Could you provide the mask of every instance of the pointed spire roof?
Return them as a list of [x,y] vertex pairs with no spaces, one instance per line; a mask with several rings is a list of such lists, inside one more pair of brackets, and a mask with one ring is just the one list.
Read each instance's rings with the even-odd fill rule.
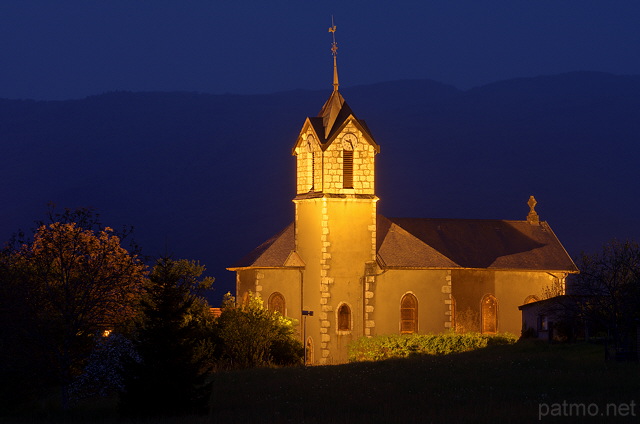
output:
[[[308,125],[312,127],[323,150],[331,143],[332,139],[338,135],[347,122],[353,122],[366,136],[369,141],[375,148],[378,153],[380,149],[365,122],[357,118],[339,91],[339,85],[337,65],[337,43],[335,40],[335,35],[336,27],[333,23],[333,16],[332,18],[332,25],[329,29],[333,39],[331,48],[333,59],[333,90],[330,96],[316,117],[308,117],[303,127],[303,132]],[[299,137],[292,151],[295,156],[296,149],[303,140]]]
[[345,114],[340,112],[348,112],[349,115],[353,113],[338,90],[336,88],[333,92],[322,108],[318,116],[322,118],[322,123],[324,130],[324,138],[329,139],[330,134],[335,125],[339,115],[343,115]]
[[333,128],[340,113],[344,105],[346,104],[344,99],[338,90],[339,86],[337,64],[337,52],[338,48],[335,36],[336,27],[332,18],[332,25],[329,29],[329,31],[332,35],[332,45],[331,50],[333,58],[333,92],[321,110],[318,116],[323,118],[324,135],[325,139],[328,139],[332,128]]

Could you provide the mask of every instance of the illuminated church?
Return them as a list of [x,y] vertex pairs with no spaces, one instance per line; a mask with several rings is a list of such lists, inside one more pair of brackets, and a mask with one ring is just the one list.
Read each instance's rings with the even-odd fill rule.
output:
[[347,362],[347,344],[360,337],[388,334],[434,333],[456,330],[521,333],[521,316],[518,306],[541,298],[548,287],[563,287],[566,276],[578,270],[547,223],[538,219],[533,196],[529,200],[529,213],[524,221],[409,218],[390,218],[377,214],[375,158],[381,149],[364,121],[357,117],[339,92],[336,54],[337,46],[333,40],[333,91],[317,116],[306,118],[293,148],[297,166],[294,222],[228,269],[236,272],[236,293],[240,301],[251,291],[262,297],[268,307],[300,321],[299,333],[307,349],[307,361],[310,365]]

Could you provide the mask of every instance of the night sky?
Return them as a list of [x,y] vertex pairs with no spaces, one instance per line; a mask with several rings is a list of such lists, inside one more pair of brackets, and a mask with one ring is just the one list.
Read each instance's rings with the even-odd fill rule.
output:
[[640,1],[513,0],[363,1],[171,1],[12,0],[0,2],[0,98],[45,100],[81,98],[110,91],[193,91],[207,93],[259,94],[286,90],[326,88],[330,62],[330,37],[327,31],[333,14],[337,28],[341,85],[349,86],[402,79],[431,79],[464,89],[500,80],[581,70],[610,72],[616,74],[640,74]]
[[[618,75],[640,75],[640,1],[513,0],[363,1],[182,1],[6,0],[0,2],[0,98],[47,100],[79,99],[114,91],[182,91],[216,94],[264,94],[298,89],[330,91],[332,74],[331,37],[328,29],[335,18],[341,90],[347,91],[354,86],[407,79],[430,79],[465,90],[505,79],[593,70]],[[416,194],[397,191],[381,202],[383,213],[387,204],[413,216],[523,219],[527,210],[525,203],[531,193],[541,197],[540,213],[574,249],[589,250],[613,236],[634,238],[640,231],[634,213],[636,196],[637,140],[635,103],[626,101],[624,111],[603,109],[609,124],[620,118],[629,134],[617,134],[621,148],[614,150],[616,125],[593,129],[595,145],[562,139],[562,131],[550,133],[545,146],[514,156],[519,164],[524,156],[531,176],[545,169],[561,170],[548,188],[535,176],[532,183],[504,181],[500,172],[515,172],[504,158],[513,152],[512,139],[491,141],[491,148],[475,156],[472,144],[468,160],[490,159],[496,167],[477,163],[478,175],[461,175],[457,185],[446,175],[446,167],[435,158],[430,169],[417,161],[412,168],[398,155],[394,167],[382,180],[387,184],[411,174],[421,177],[421,190],[439,200],[408,203]],[[224,287],[226,277],[231,288],[234,276],[223,269],[280,229],[291,216],[277,216],[281,223],[274,223],[275,210],[293,211],[288,191],[281,209],[258,212],[235,203],[231,211],[201,208],[197,196],[184,196],[204,218],[178,219],[172,238],[156,230],[152,223],[167,225],[175,210],[165,206],[179,202],[186,191],[176,182],[203,179],[208,199],[225,198],[228,188],[233,193],[243,186],[221,187],[211,183],[234,167],[233,156],[193,155],[207,174],[172,174],[164,172],[161,153],[141,155],[142,168],[119,161],[119,177],[139,183],[152,179],[142,190],[154,186],[162,204],[143,204],[154,216],[129,214],[129,186],[97,177],[110,165],[95,152],[105,148],[98,142],[100,130],[89,130],[79,149],[72,149],[72,141],[44,140],[40,149],[53,149],[59,159],[68,154],[98,159],[88,170],[66,169],[71,183],[58,183],[66,174],[57,170],[32,172],[38,150],[27,143],[3,146],[5,190],[15,194],[1,196],[5,201],[3,234],[27,228],[51,200],[65,207],[92,205],[100,212],[135,226],[146,250],[156,255],[160,245],[176,244],[177,256],[203,259]],[[291,161],[289,171],[273,168],[268,172],[282,179],[293,173],[290,145],[305,117],[316,112],[326,97],[322,94],[313,108],[281,111],[283,121],[273,123],[278,129],[290,113],[296,116],[295,124],[270,135],[283,142],[272,151]],[[232,237],[225,233],[231,218],[254,225],[242,231],[257,238],[236,251],[226,245]],[[198,246],[192,227],[208,220],[227,223],[198,233],[201,246],[218,239],[223,253],[209,249],[181,250],[180,245]],[[381,135],[390,130],[380,118],[393,98],[362,115]],[[176,147],[176,159],[190,164],[190,152],[179,137],[165,142]],[[401,149],[392,136],[380,137],[388,161]],[[223,125],[215,130],[222,141],[246,137],[247,143],[259,138],[236,134]],[[155,179],[158,175],[180,188],[168,195]],[[146,145],[136,138],[135,149],[155,152],[156,138]],[[457,114],[451,129],[464,131],[464,120],[457,124]],[[516,214],[504,210],[504,203],[519,208]],[[445,151],[442,133],[436,150]],[[144,173],[144,166],[162,171]],[[202,145],[188,145],[199,153]],[[477,133],[463,139],[472,142]],[[527,145],[516,136],[520,148]]]

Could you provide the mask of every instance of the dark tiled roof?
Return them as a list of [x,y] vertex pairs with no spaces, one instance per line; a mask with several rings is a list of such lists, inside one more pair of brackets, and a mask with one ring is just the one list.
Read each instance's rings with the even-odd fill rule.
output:
[[[409,218],[387,218],[378,214],[377,243],[378,257],[383,267],[402,268],[426,268],[449,269],[463,268],[482,269],[499,269],[576,272],[577,268],[546,222],[534,225],[526,221],[443,219]],[[260,268],[283,267],[289,255],[295,247],[293,222],[284,230],[261,245],[231,268],[255,267]]]
[[322,144],[326,143],[326,139],[324,137],[324,132],[323,121],[322,117],[310,117],[309,120],[314,130],[318,136],[319,140],[318,140],[320,144]]
[[599,296],[589,295],[567,295],[565,294],[525,304],[518,306],[518,310],[524,310],[532,308],[547,308],[560,307],[561,310],[567,310],[567,307],[583,304],[590,301],[597,300]]
[[355,115],[351,109],[345,101],[340,109],[334,122],[329,131],[328,135],[327,140],[329,140],[336,135],[338,130],[352,114],[355,118]]
[[387,267],[448,268],[503,269],[562,271],[575,272],[577,268],[551,229],[545,221],[536,226],[526,221],[484,220],[404,218],[386,218],[378,215],[378,255],[383,265]]
[[263,268],[284,267],[286,261],[290,254],[294,249],[295,245],[294,234],[294,225],[292,222],[283,230],[259,246],[250,253],[233,265],[230,269],[251,267],[258,268]]

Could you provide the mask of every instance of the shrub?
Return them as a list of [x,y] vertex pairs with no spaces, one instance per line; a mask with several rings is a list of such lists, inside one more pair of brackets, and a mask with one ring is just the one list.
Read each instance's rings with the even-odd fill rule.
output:
[[279,313],[265,309],[261,298],[250,293],[246,304],[236,305],[235,300],[230,294],[226,294],[221,314],[216,325],[222,352],[220,367],[234,368],[238,369],[269,366],[281,366],[301,364],[304,351],[302,343],[295,338],[293,320],[283,316]]
[[502,345],[515,343],[517,339],[515,335],[507,333],[492,335],[488,335],[476,333],[466,333],[462,334],[451,332],[446,333],[421,335],[387,335],[372,337],[363,337],[356,340],[349,345],[349,362],[385,360],[392,358],[402,358],[418,354],[441,355],[463,352],[486,347],[492,345]]

